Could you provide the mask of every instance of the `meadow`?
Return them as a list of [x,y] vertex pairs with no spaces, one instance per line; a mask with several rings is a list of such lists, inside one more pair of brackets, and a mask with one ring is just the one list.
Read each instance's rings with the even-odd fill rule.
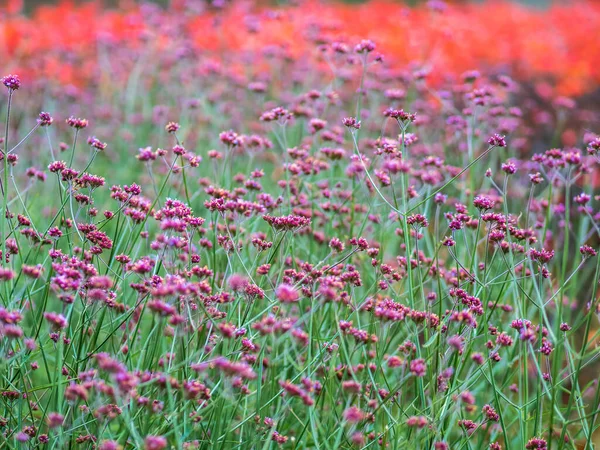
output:
[[600,126],[599,3],[580,1],[533,8],[510,2],[448,3],[435,0],[414,5],[381,1],[360,4],[172,1],[168,6],[123,1],[119,7],[64,1],[25,12],[20,1],[9,1],[0,10],[0,197],[0,449],[417,449],[422,450],[597,449],[600,406],[599,363]]

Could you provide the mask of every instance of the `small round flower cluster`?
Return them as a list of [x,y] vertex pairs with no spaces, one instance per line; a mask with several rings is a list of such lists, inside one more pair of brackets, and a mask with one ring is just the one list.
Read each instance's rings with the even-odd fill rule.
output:
[[361,125],[361,122],[354,117],[347,117],[342,120],[343,125],[350,129],[354,129],[356,130],[360,129]]
[[1,78],[2,83],[10,92],[18,90],[21,86],[21,82],[20,79],[18,75],[8,74],[10,75],[5,76]]
[[279,231],[293,231],[301,229],[308,226],[311,222],[309,218],[304,217],[296,215],[278,216],[264,215],[263,220],[267,222],[274,230]]
[[89,123],[87,119],[79,118],[75,118],[74,116],[70,116],[66,121],[67,124],[71,127],[77,129],[77,130],[82,129],[87,127]]

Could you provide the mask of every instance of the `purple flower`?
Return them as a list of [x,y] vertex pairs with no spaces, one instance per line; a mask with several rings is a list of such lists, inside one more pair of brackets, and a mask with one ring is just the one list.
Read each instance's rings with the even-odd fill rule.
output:
[[584,258],[593,257],[597,255],[597,251],[595,250],[591,247],[587,245],[584,245],[580,247],[580,252],[583,256]]
[[420,358],[418,359],[412,360],[410,364],[410,370],[412,374],[418,377],[422,377],[425,375],[426,371],[426,364],[424,359]]
[[506,145],[505,136],[502,136],[498,134],[493,134],[488,140],[488,144],[494,147],[506,147]]
[[376,46],[374,42],[370,40],[365,39],[355,46],[355,49],[354,49],[356,53],[369,53],[375,50]]
[[50,126],[53,122],[54,120],[49,113],[45,112],[40,112],[38,120],[38,124],[41,126]]
[[357,118],[351,117],[347,117],[342,120],[343,125],[349,128],[357,129],[358,130],[361,126],[361,122],[356,119]]
[[10,91],[14,91],[19,89],[21,85],[21,82],[18,75],[10,74],[2,78],[2,82],[9,90]]

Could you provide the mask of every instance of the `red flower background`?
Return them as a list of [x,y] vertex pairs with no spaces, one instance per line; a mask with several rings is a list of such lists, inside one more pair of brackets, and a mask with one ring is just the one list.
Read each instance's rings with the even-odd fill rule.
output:
[[[273,9],[250,2],[238,2],[222,9],[184,7],[183,2],[174,2],[170,11],[163,12],[160,24],[147,19],[142,7],[132,4],[114,10],[106,9],[98,2],[81,4],[65,0],[58,5],[38,7],[30,16],[20,15],[21,1],[11,1],[4,9],[0,29],[0,55],[8,71],[18,71],[25,78],[47,77],[66,84],[82,85],[98,74],[98,42],[109,42],[134,48],[151,44],[155,51],[177,51],[183,39],[196,51],[218,57],[224,54],[262,51],[267,46],[282,45],[292,58],[301,58],[315,53],[315,44],[343,38],[354,39],[369,36],[387,58],[398,64],[409,64],[428,70],[432,80],[441,80],[474,68],[508,71],[521,80],[534,80],[548,83],[537,85],[545,94],[580,95],[596,88],[600,82],[600,48],[597,44],[600,26],[600,2],[561,2],[544,9],[534,9],[510,2],[494,1],[477,4],[457,4],[440,13],[425,5],[411,8],[396,2],[374,1],[359,5],[336,3],[302,2],[298,5]],[[253,64],[252,70],[260,70],[260,65]]]

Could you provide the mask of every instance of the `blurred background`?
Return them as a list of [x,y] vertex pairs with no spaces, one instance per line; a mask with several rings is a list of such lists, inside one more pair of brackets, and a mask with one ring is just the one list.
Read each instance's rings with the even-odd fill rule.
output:
[[[38,6],[58,3],[61,0],[12,0],[16,4],[22,2],[23,6],[26,11],[32,11]],[[136,3],[136,0],[102,0],[101,3],[107,7],[117,7],[121,5],[130,5]],[[544,7],[550,4],[552,0],[513,0],[517,3],[538,7]],[[168,6],[174,2],[182,2],[179,0],[146,0],[147,3],[153,3],[164,6]],[[263,0],[257,3],[278,5],[281,4],[292,4],[297,2],[282,0],[275,0],[265,1]],[[401,2],[396,0],[397,3],[402,3],[410,5],[416,5],[427,2],[429,0],[405,0]],[[462,0],[460,1],[451,1],[446,3],[458,4],[463,3],[480,3],[487,0]],[[343,3],[365,3],[367,0],[338,0]],[[211,3],[210,1],[202,0],[194,0],[199,3]],[[84,0],[76,2],[79,4],[87,2]],[[232,2],[223,2],[227,4]],[[11,0],[7,0],[9,3]]]
[[6,70],[13,70],[31,79],[43,76],[64,84],[82,86],[92,81],[97,85],[99,46],[123,44],[134,50],[155,45],[163,51],[168,47],[184,52],[223,59],[224,54],[238,53],[240,57],[272,51],[275,45],[293,59],[315,54],[320,45],[336,40],[351,43],[366,38],[373,40],[389,65],[406,70],[425,69],[434,83],[476,68],[492,75],[502,73],[525,80],[545,98],[557,95],[578,96],[596,91],[600,83],[600,48],[591,37],[597,35],[600,28],[600,1],[499,0],[447,1],[402,0],[343,1],[307,0],[100,0],[2,0],[0,4],[0,53]]

